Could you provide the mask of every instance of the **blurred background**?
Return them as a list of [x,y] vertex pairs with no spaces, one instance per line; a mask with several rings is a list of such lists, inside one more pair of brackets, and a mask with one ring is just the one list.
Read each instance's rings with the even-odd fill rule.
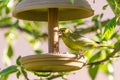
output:
[[[12,16],[12,12],[19,0],[0,0],[0,70],[2,70],[12,65],[16,65],[16,59],[20,56],[26,56],[36,54],[47,53],[48,51],[47,32],[47,26],[48,26],[46,22],[36,22],[28,21],[18,20]],[[87,0],[90,4],[92,8],[94,11],[94,16],[92,16],[92,17],[80,20],[72,21],[60,22],[60,28],[62,27],[66,27],[71,29],[74,31],[86,30],[86,32],[81,33],[90,39],[99,40],[97,36],[96,38],[96,34],[100,33],[100,31],[98,27],[96,30],[96,26],[94,29],[95,23],[94,19],[93,21],[93,17],[97,20],[97,18],[102,25],[103,23],[103,26],[115,16],[114,12],[109,5],[107,0],[94,0]],[[96,71],[91,69],[93,71],[93,75],[91,72],[90,74],[90,70],[89,66],[83,67],[81,70],[73,72],[67,75],[65,75],[65,78],[68,80],[93,80],[91,79],[98,80],[119,80],[120,78],[120,59],[118,56],[116,59],[116,57],[105,63],[100,64],[101,70],[100,68],[97,70]],[[16,77],[16,73],[13,74],[11,73],[7,80],[24,80],[25,78],[24,76],[20,76],[19,78]],[[65,45],[61,39],[60,40],[60,52],[68,52],[70,51]],[[40,78],[32,73],[31,72],[27,72],[30,80],[39,80]],[[119,32],[119,25],[117,25],[116,30],[116,32],[120,33]],[[52,80],[64,80],[60,77],[56,78]],[[116,38],[108,41],[112,43],[112,41],[117,42]],[[91,28],[92,26],[94,30],[89,31],[88,28]],[[86,54],[89,60],[93,55],[89,56]],[[102,14],[102,18],[100,20],[99,18]],[[116,1],[114,0],[109,0],[109,2],[112,1]],[[2,76],[1,74],[1,78],[0,80],[2,80]],[[103,59],[104,57],[100,58]]]

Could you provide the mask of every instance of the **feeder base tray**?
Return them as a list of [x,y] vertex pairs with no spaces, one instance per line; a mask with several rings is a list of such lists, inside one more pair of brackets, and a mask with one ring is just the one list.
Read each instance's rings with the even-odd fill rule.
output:
[[64,72],[78,70],[82,68],[85,64],[86,63],[86,59],[82,57],[78,60],[77,58],[76,60],[76,56],[72,54],[43,54],[39,55],[32,55],[24,57],[22,57],[21,62],[22,66],[27,70],[35,72]]

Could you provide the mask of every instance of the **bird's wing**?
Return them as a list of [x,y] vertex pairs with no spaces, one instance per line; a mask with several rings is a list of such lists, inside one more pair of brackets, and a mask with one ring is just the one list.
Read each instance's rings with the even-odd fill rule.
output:
[[80,37],[85,37],[80,34],[74,32],[70,34],[72,38],[77,39],[82,38]]
[[95,46],[98,44],[96,42],[90,39],[83,37],[82,36],[79,40],[81,44],[82,42],[86,47],[90,47]]

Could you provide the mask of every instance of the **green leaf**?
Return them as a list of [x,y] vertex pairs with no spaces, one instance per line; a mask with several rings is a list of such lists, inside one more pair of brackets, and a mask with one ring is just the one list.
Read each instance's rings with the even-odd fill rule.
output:
[[102,9],[105,10],[107,10],[105,9],[109,6],[108,5],[109,4],[104,5]]
[[17,28],[19,25],[19,21],[17,20],[13,25],[13,27]]
[[[81,19],[77,20],[72,20],[68,22],[72,23],[77,23],[77,25],[80,25],[86,23]],[[68,23],[68,24],[69,24],[70,23]]]
[[10,11],[9,7],[6,7],[6,13],[8,14]]
[[102,19],[104,14],[102,12],[100,15],[100,19]]
[[3,60],[6,65],[11,65],[11,60],[13,56],[13,50],[11,44],[8,44],[8,45],[4,52],[3,56]]
[[8,75],[0,76],[0,80],[8,80],[9,75],[7,74]]
[[35,53],[38,54],[42,54],[44,52],[41,50],[35,50]]
[[120,41],[117,41],[115,44],[115,48],[119,47],[120,45]]
[[85,56],[86,56],[89,61],[91,57],[92,52],[93,54],[94,49],[90,49],[85,52]]
[[74,4],[74,0],[70,0],[71,3]]
[[10,33],[11,32],[6,32],[5,35],[5,37],[8,37]]
[[1,71],[0,70],[0,75],[8,75],[17,71],[18,71],[17,66],[13,65],[11,66],[10,66],[7,68]]
[[108,69],[110,63],[105,63],[104,65],[100,65],[100,67],[99,67],[101,71],[102,71],[106,74],[109,75],[110,73]]
[[9,0],[2,0],[2,1],[6,6],[8,4]]
[[4,17],[6,18],[1,18],[0,20],[0,24],[10,23],[11,21],[11,17]]
[[93,62],[99,59],[101,55],[101,51],[99,51],[99,52],[95,54],[90,58],[89,62]]
[[19,76],[20,78],[21,73],[19,70],[16,74],[16,75],[19,80]]
[[117,1],[116,3],[116,7],[120,10],[120,5]]
[[21,67],[21,71],[26,80],[29,80],[27,74],[27,73],[23,67]]
[[108,22],[105,26],[105,28],[102,38],[102,40],[109,40],[113,34],[114,33],[117,22],[118,18],[116,17],[113,18],[113,19]]
[[21,65],[20,61],[21,57],[22,56],[19,56],[16,61],[17,66],[18,65]]
[[11,45],[9,43],[7,51],[7,56],[11,59],[13,55],[13,49]]
[[100,68],[99,70],[103,71],[104,73],[110,77],[110,76],[113,77],[114,70],[113,65],[111,61],[109,61],[109,62],[103,65],[100,65],[99,69]]
[[92,19],[92,21],[98,21],[99,15],[95,15]]
[[115,5],[115,0],[107,0],[110,4]]
[[89,69],[89,75],[91,76],[92,80],[95,80],[97,73],[99,69],[99,65],[94,65],[96,66],[90,66]]

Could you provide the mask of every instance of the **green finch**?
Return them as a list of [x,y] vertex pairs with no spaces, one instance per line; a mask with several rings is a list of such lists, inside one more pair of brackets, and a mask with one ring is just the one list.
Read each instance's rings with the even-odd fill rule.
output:
[[[110,47],[104,44],[102,44],[98,42],[96,42],[85,37],[79,34],[75,33],[73,33],[70,29],[66,28],[60,28],[59,32],[60,34],[60,36],[64,42],[66,46],[73,50],[78,52],[78,54],[81,54],[79,56],[83,55],[83,52],[88,51],[86,50],[91,49],[103,47]],[[81,38],[76,37],[78,36]]]

